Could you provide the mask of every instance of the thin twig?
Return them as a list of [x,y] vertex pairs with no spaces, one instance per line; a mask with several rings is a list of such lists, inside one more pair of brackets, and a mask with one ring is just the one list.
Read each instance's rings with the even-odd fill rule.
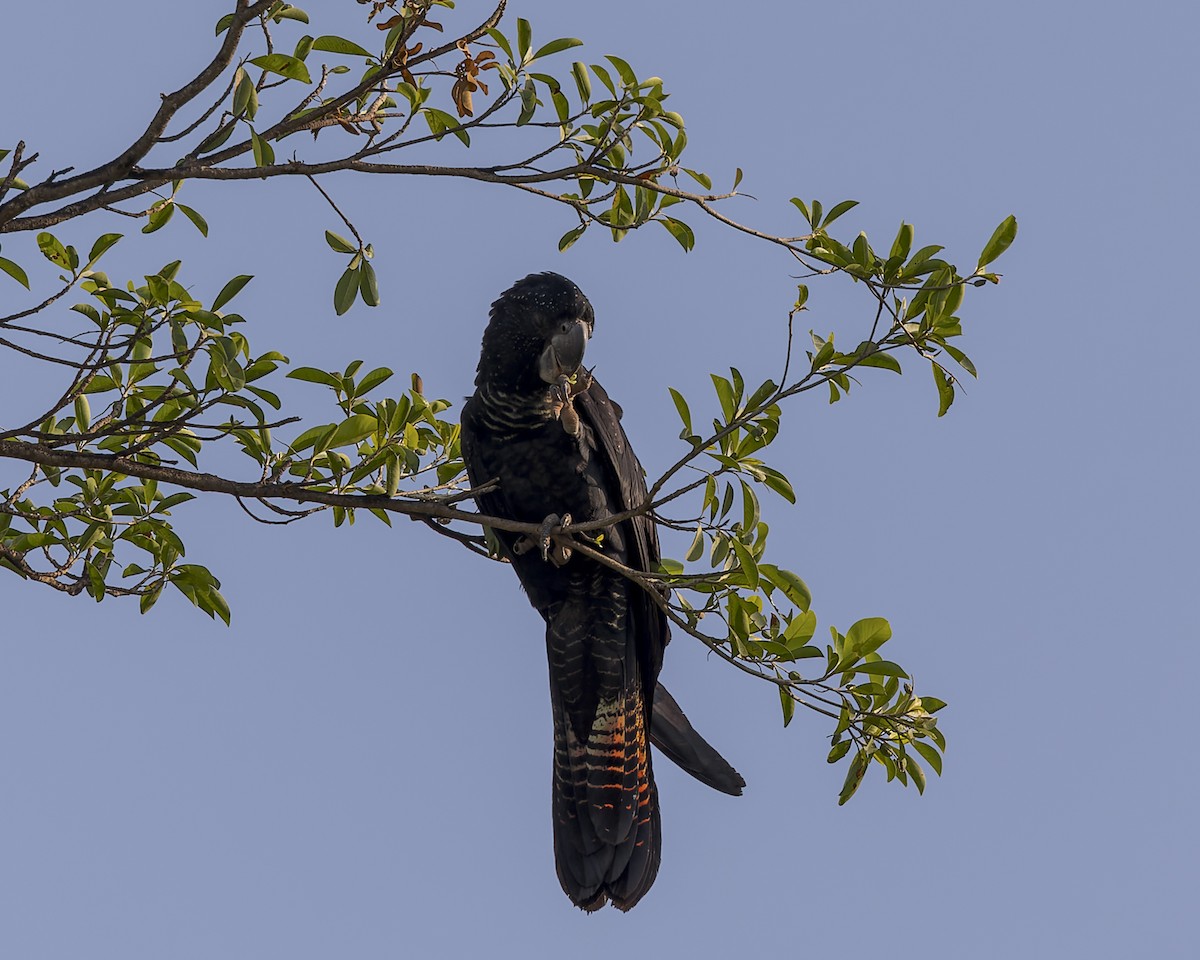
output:
[[325,199],[346,226],[351,232],[358,244],[361,251],[364,248],[365,244],[362,238],[353,224],[337,205],[330,196],[321,186],[317,180],[311,175],[306,175],[308,179],[317,190]]

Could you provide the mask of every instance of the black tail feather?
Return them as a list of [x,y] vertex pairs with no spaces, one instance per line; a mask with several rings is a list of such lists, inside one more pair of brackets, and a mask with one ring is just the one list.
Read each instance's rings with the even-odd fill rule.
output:
[[681,768],[703,783],[721,792],[735,796],[741,795],[746,781],[693,727],[671,694],[659,683],[654,694],[653,709],[650,737],[654,746]]

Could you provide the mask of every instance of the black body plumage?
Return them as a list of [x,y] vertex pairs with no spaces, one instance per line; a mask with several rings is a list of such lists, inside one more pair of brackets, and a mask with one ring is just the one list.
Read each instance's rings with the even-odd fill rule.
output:
[[[692,728],[674,700],[656,684],[668,635],[667,620],[650,595],[623,575],[582,554],[546,557],[527,537],[495,531],[532,604],[544,618],[554,727],[553,801],[555,862],[563,889],[577,906],[590,912],[610,901],[623,911],[633,907],[654,882],[661,856],[661,825],[649,747],[651,740],[688,772],[719,790],[738,795],[745,781]],[[580,364],[595,322],[591,304],[575,284],[556,274],[542,272],[519,281],[493,304],[477,371],[476,390],[462,411],[462,451],[473,487],[498,479],[498,488],[476,497],[481,513],[540,525],[550,515],[570,516],[575,524],[605,519],[643,503],[646,493],[644,474],[620,423],[621,410]],[[654,570],[660,556],[656,530],[650,517],[637,516],[604,528],[600,550],[635,570]]]

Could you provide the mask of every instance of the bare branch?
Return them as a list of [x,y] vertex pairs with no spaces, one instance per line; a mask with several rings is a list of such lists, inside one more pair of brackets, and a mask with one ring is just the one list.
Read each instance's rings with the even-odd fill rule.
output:
[[350,231],[359,245],[360,251],[364,246],[364,241],[353,224],[313,176],[309,175],[307,178],[329,204],[342,221]]
[[0,200],[5,195],[19,173],[26,167],[32,164],[39,157],[36,153],[27,159],[22,159],[23,152],[26,144],[22,139],[15,147],[9,172],[0,183]]

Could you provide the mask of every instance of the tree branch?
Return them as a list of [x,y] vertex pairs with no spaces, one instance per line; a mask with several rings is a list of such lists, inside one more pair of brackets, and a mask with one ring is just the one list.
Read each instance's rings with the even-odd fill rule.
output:
[[460,510],[448,505],[443,498],[408,499],[372,494],[340,494],[314,489],[302,483],[283,482],[249,482],[235,481],[212,474],[187,470],[135,460],[128,457],[49,447],[17,440],[0,440],[0,458],[13,459],[59,468],[94,469],[166,483],[188,489],[256,500],[278,499],[355,509],[379,509],[420,519],[459,521],[525,534],[538,534],[540,524],[519,522]]
[[109,184],[124,177],[151,149],[177,111],[201,93],[229,66],[240,42],[246,23],[271,7],[275,0],[259,0],[251,4],[244,0],[238,0],[239,11],[235,15],[222,44],[213,60],[190,81],[175,92],[163,96],[161,105],[141,135],[119,156],[96,168],[63,181],[38,185],[0,206],[0,225],[6,224],[22,212],[35,206],[74,195],[83,191]]

